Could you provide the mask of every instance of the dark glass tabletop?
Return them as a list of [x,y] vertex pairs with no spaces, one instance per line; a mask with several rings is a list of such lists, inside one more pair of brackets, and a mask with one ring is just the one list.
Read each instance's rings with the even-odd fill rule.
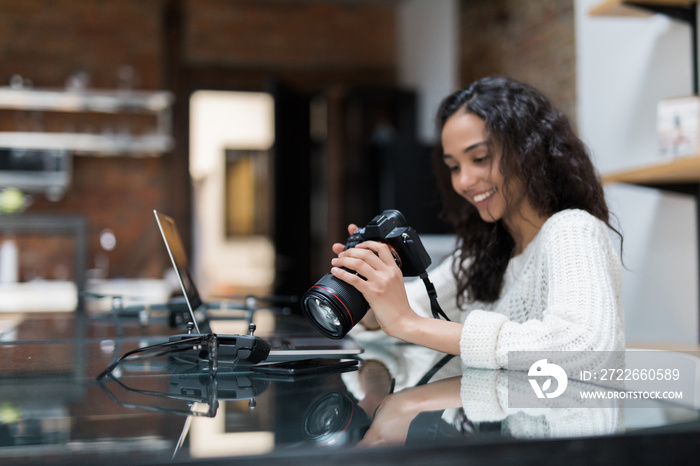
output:
[[[590,464],[615,458],[647,461],[677,457],[696,461],[700,426],[694,382],[681,399],[621,398],[582,402],[559,397],[556,404],[516,405],[518,393],[533,393],[534,386],[527,372],[464,368],[459,358],[385,339],[360,340],[364,350],[357,365],[297,375],[260,372],[245,363],[220,364],[214,376],[206,363],[194,363],[168,354],[123,360],[104,375],[105,369],[130,350],[167,341],[169,335],[182,332],[165,322],[118,322],[106,316],[63,314],[35,314],[18,317],[0,331],[0,464],[98,464],[151,464],[199,462],[229,464],[232,456],[242,463],[306,464],[315,460],[325,464],[342,458],[343,464],[462,463],[470,458],[508,464],[565,458]],[[315,334],[301,317],[271,314],[275,324],[268,329],[276,334]],[[569,380],[567,391],[601,389],[588,373],[577,380]]]

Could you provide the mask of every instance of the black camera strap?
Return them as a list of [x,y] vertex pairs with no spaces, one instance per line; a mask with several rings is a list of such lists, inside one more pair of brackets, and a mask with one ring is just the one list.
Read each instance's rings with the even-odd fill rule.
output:
[[434,318],[438,319],[441,317],[447,321],[451,321],[450,320],[441,308],[438,302],[437,297],[437,293],[434,284],[430,280],[428,276],[427,272],[423,272],[420,277],[423,281],[427,291],[430,299],[431,309],[432,314]]

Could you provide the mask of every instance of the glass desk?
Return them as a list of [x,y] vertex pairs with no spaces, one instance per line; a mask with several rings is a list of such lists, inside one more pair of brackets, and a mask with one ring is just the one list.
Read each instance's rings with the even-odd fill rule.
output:
[[[274,464],[464,464],[470,460],[504,464],[567,462],[584,464],[651,463],[698,464],[700,443],[700,417],[692,399],[679,403],[649,400],[633,404],[619,400],[594,406],[568,407],[511,408],[506,401],[508,390],[532,390],[524,373],[463,368],[459,359],[407,344],[368,343],[357,367],[341,372],[291,377],[256,373],[245,367],[221,367],[215,378],[202,368],[166,357],[123,362],[109,376],[97,381],[96,376],[126,351],[167,339],[167,335],[182,332],[165,325],[124,324],[117,334],[110,319],[53,315],[31,315],[0,331],[0,464],[233,464]],[[275,332],[316,333],[301,317],[275,315]]]

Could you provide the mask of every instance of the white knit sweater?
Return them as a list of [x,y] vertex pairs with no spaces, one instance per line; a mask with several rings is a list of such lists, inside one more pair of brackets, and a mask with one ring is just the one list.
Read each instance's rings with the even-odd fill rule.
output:
[[[456,304],[457,289],[452,270],[453,259],[449,258],[430,272],[430,278],[437,290],[439,303],[451,320],[464,322],[460,343],[461,359],[466,366],[481,368],[506,368],[508,351],[624,351],[624,320],[621,299],[621,262],[610,237],[610,231],[604,223],[588,213],[580,210],[565,210],[554,215],[547,220],[537,235],[521,254],[511,259],[505,274],[501,297],[494,303],[470,303],[460,310]],[[411,307],[420,315],[431,316],[429,301],[423,283],[419,280],[406,285]]]

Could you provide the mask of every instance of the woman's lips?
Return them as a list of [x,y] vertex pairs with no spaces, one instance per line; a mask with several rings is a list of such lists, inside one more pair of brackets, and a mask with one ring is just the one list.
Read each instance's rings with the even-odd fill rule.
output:
[[484,201],[486,200],[493,195],[496,191],[495,187],[494,189],[491,190],[486,192],[475,195],[472,198],[475,203],[479,203]]

